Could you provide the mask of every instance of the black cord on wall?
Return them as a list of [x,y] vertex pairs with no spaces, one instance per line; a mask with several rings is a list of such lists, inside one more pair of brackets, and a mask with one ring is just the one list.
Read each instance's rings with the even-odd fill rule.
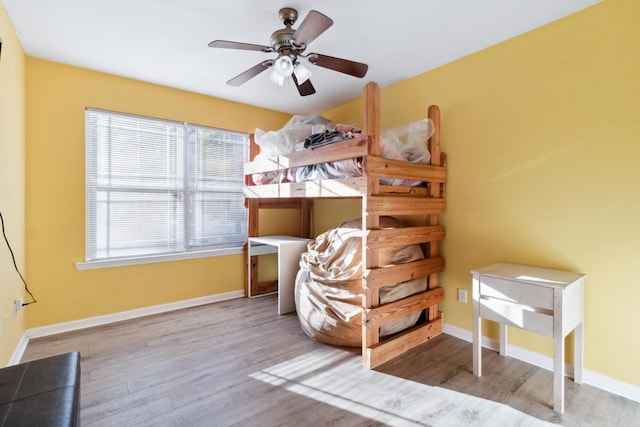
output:
[[17,265],[15,257],[12,249],[6,235],[4,221],[1,210],[0,212],[0,222],[2,226],[2,233],[7,246],[11,255],[14,267],[16,271],[20,277],[24,285],[26,291],[30,296],[32,301],[21,304],[24,306],[31,304],[38,302],[37,301],[32,293],[28,288],[27,284]]

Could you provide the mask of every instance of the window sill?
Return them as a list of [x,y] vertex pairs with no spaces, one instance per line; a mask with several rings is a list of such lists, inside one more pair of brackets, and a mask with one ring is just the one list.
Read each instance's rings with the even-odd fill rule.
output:
[[239,248],[234,248],[218,250],[212,250],[187,252],[176,254],[161,255],[103,260],[80,262],[76,262],[75,266],[78,271],[127,266],[166,262],[201,258],[231,255],[237,255],[245,253],[240,246]]

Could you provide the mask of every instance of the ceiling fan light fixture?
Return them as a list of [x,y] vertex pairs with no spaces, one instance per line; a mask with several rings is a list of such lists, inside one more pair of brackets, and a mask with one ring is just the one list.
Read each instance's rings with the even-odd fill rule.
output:
[[294,68],[293,62],[289,56],[283,55],[274,62],[273,68],[274,72],[283,77],[290,77],[293,72]]
[[283,86],[287,78],[279,74],[274,67],[270,74],[269,73],[270,80],[278,86]]
[[270,74],[270,78],[275,84],[279,86],[283,86],[287,79],[293,74],[294,70],[294,66],[293,62],[289,56],[285,55],[281,55],[274,63]]
[[302,63],[299,62],[294,65],[293,73],[298,81],[298,84],[301,84],[308,80],[312,75],[311,71],[305,67]]

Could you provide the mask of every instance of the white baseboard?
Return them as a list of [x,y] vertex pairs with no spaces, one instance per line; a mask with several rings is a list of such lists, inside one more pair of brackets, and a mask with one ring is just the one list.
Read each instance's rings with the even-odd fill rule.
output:
[[9,365],[14,365],[20,362],[28,344],[30,339],[79,330],[142,317],[213,303],[244,297],[244,291],[233,291],[230,292],[153,306],[83,319],[34,328],[26,330],[16,348],[9,362]]
[[[617,380],[587,369],[584,369],[582,382],[634,401],[640,402],[640,387]],[[553,372],[553,358],[513,345],[507,344],[507,351],[509,356],[542,368]],[[444,324],[444,333],[448,334],[468,342],[472,342],[472,332],[449,324]],[[499,342],[495,340],[482,336],[482,346],[499,352]],[[573,365],[565,364],[565,371],[567,376],[573,377]]]

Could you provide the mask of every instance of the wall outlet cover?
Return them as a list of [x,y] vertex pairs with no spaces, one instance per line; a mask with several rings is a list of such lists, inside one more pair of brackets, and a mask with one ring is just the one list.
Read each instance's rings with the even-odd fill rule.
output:
[[458,292],[458,301],[462,303],[467,303],[467,290],[465,289],[460,289],[459,287]]

